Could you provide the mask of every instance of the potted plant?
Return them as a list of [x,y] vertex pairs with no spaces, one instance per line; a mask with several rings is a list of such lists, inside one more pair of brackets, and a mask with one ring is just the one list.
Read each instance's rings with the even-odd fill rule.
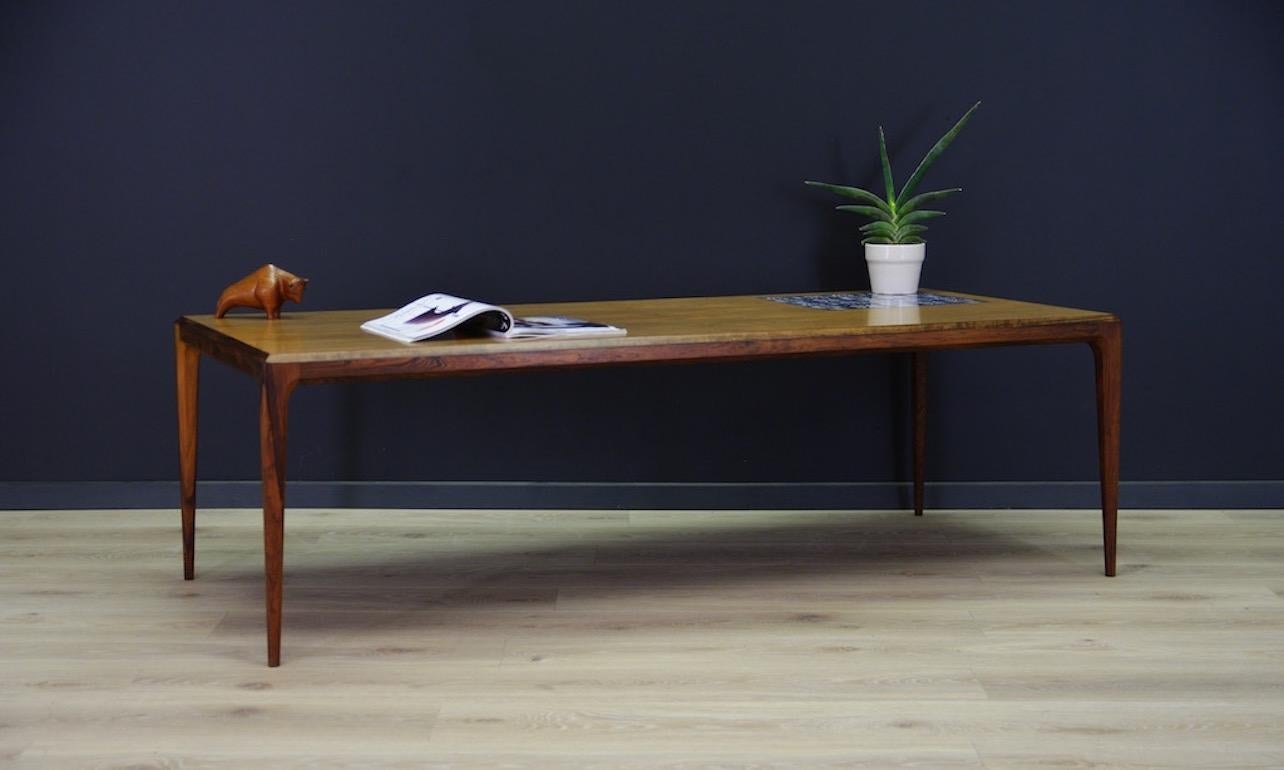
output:
[[915,194],[919,184],[929,168],[951,143],[981,104],[978,100],[929,151],[897,194],[895,190],[883,129],[879,128],[880,159],[886,198],[860,188],[810,181],[804,184],[820,187],[844,197],[857,200],[859,204],[836,206],[837,210],[859,214],[873,220],[860,228],[872,290],[876,294],[912,294],[917,292],[922,263],[925,257],[925,243],[921,235],[928,228],[921,222],[944,215],[943,211],[924,208],[927,203],[960,191],[963,188],[950,188]]

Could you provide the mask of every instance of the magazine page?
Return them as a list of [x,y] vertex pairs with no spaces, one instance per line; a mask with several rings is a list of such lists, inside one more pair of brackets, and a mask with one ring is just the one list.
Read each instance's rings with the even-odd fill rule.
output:
[[501,332],[511,329],[514,323],[511,314],[503,308],[446,294],[434,293],[420,298],[387,315],[363,323],[361,327],[365,331],[403,342],[414,342],[434,337],[475,319],[477,324]]
[[625,329],[602,323],[561,316],[533,316],[522,318],[515,318],[508,331],[487,330],[491,336],[513,340],[555,337],[620,336],[627,333]]

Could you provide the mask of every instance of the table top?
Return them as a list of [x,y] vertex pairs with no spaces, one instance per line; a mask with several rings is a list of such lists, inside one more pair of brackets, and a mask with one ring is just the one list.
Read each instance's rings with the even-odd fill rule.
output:
[[577,352],[582,358],[595,352],[622,360],[661,360],[665,356],[644,354],[644,349],[701,346],[726,353],[707,357],[747,357],[772,354],[787,355],[798,345],[797,353],[822,352],[823,345],[858,348],[875,336],[881,348],[892,346],[900,335],[945,340],[950,334],[1091,324],[1117,321],[1110,313],[934,290],[935,295],[970,300],[966,303],[836,310],[811,308],[769,300],[767,296],[827,296],[833,293],[676,298],[520,305],[507,306],[517,316],[562,315],[611,324],[628,330],[628,336],[510,341],[489,338],[446,336],[409,345],[361,331],[360,323],[387,313],[388,309],[285,312],[279,320],[268,321],[259,312],[216,319],[211,315],[185,316],[178,325],[192,328],[197,336],[246,349],[269,364],[306,364],[360,360],[375,365],[379,359],[403,361],[414,358],[495,357],[517,352],[529,360],[541,354]]

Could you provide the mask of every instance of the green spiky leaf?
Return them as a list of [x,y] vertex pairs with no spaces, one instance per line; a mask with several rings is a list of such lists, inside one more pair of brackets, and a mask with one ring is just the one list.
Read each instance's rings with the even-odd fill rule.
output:
[[927,192],[919,194],[902,204],[898,204],[897,209],[897,213],[901,215],[907,214],[914,211],[922,205],[936,199],[942,198],[962,190],[962,188],[950,188],[941,190]]
[[861,243],[924,243],[919,234],[925,232],[928,227],[917,223],[936,217],[943,216],[945,212],[920,208],[929,202],[961,191],[961,188],[942,189],[913,195],[926,172],[956,137],[982,102],[977,101],[945,135],[940,138],[923,159],[903,187],[900,195],[896,197],[884,129],[879,126],[879,141],[880,163],[887,201],[866,189],[806,180],[804,184],[820,187],[841,196],[859,201],[862,205],[836,205],[837,210],[859,214],[873,220],[859,228],[864,237]]
[[837,210],[850,212],[860,214],[874,219],[888,222],[892,222],[893,218],[891,214],[878,207],[859,205],[841,205],[836,207]]
[[898,224],[902,225],[906,225],[945,215],[945,211],[927,210],[919,210],[898,218]]
[[904,200],[908,202],[912,194],[929,168],[951,143],[981,104],[978,100],[950,130],[937,141],[920,163],[902,189],[900,195],[895,197],[897,202]]
[[879,142],[880,160],[885,187],[886,195],[886,199],[895,213],[896,203],[895,190],[892,173],[888,156],[883,128],[879,126]]
[[895,237],[897,230],[895,226],[887,222],[881,221],[866,224],[860,228],[861,232],[867,234],[885,235],[889,237]]
[[807,180],[804,184],[821,188],[841,196],[863,201],[877,207],[890,214],[891,209],[888,203],[872,192],[859,188]]

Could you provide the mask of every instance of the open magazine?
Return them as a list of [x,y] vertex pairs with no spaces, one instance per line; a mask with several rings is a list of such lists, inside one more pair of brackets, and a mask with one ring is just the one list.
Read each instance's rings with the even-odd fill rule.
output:
[[606,324],[559,316],[545,316],[517,318],[505,308],[441,293],[435,293],[420,298],[389,314],[363,323],[360,327],[365,331],[406,343],[416,342],[434,337],[455,329],[480,333],[507,340],[625,335],[627,330]]

